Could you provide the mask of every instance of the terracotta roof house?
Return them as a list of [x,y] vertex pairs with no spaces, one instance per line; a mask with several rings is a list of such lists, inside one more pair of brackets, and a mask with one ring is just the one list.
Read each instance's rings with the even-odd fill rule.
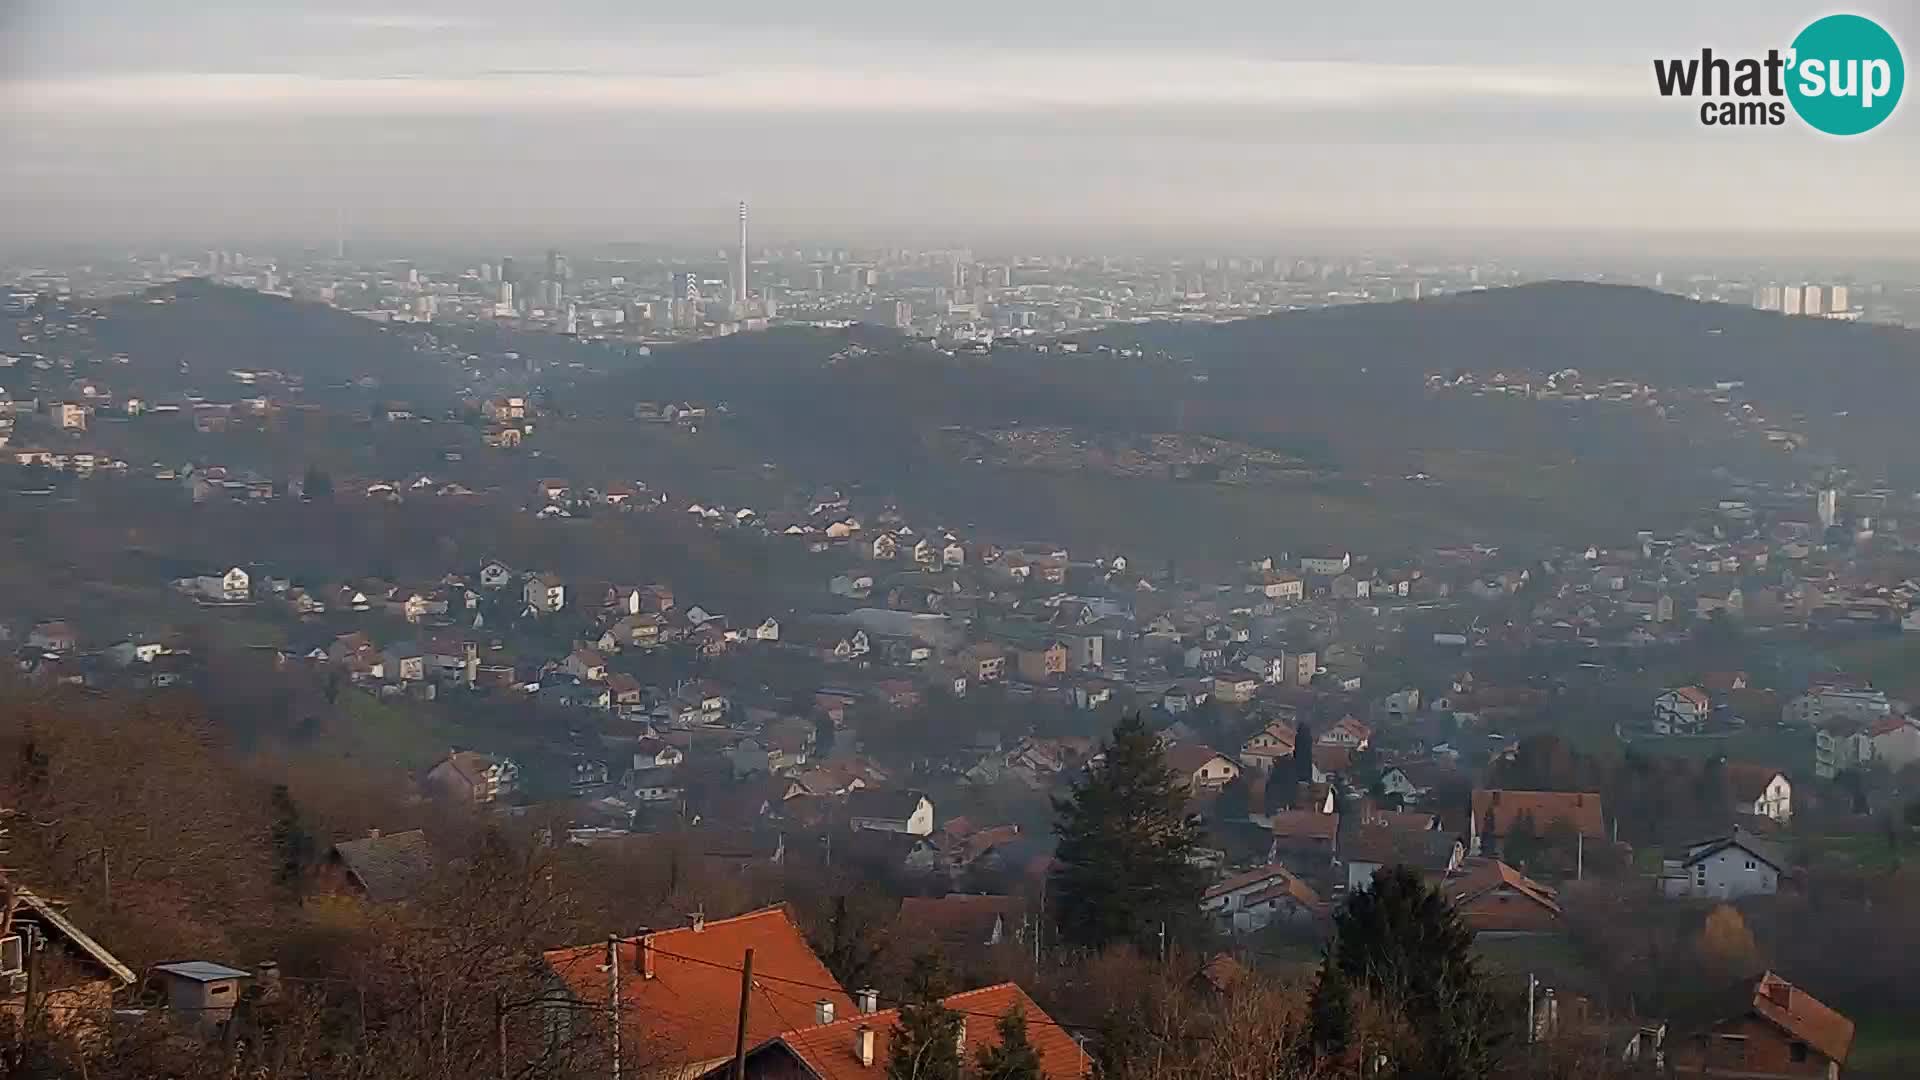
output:
[[607,968],[610,947],[617,950],[623,1040],[655,1065],[691,1076],[729,1061],[734,1052],[741,983],[738,971],[747,948],[754,950],[754,972],[761,988],[748,999],[747,1044],[754,1047],[793,1029],[808,1007],[775,993],[804,995],[802,1001],[820,1000],[838,1015],[853,1016],[854,1002],[814,953],[784,905],[719,920],[696,919],[691,926],[622,938],[615,944],[600,942],[545,952],[544,961],[570,999],[597,1007],[607,1002],[613,975]]
[[376,830],[366,837],[334,844],[328,858],[329,868],[337,872],[350,889],[377,903],[395,902],[408,899],[422,887],[433,872],[433,854],[424,831],[416,830],[384,835]]
[[1442,886],[1443,892],[1455,906],[1466,925],[1478,935],[1511,936],[1557,933],[1562,929],[1562,910],[1554,890],[1535,881],[1498,859],[1472,860],[1457,876],[1448,879]]
[[945,946],[962,949],[992,946],[1024,936],[1025,901],[1016,896],[953,893],[940,897],[909,897],[904,899],[898,916],[896,933],[911,935],[929,935]]
[[1208,746],[1194,743],[1178,743],[1166,748],[1165,757],[1167,764],[1190,790],[1196,791],[1221,788],[1241,774],[1241,769],[1231,759]]
[[1475,789],[1473,793],[1468,854],[1479,855],[1490,840],[1495,847],[1521,817],[1530,818],[1536,832],[1543,834],[1556,823],[1567,822],[1588,840],[1605,840],[1606,833],[1600,794],[1589,793]]
[[[880,1080],[889,1075],[891,1036],[898,1023],[897,1009],[846,1014],[834,1010],[824,1023],[789,1031],[754,1045],[747,1054],[743,1069],[749,1080]],[[997,1019],[1019,1008],[1026,1018],[1029,1038],[1040,1056],[1040,1071],[1047,1080],[1078,1080],[1091,1074],[1091,1061],[1071,1036],[1015,984],[1005,983],[949,996],[942,1003],[963,1016],[963,1030],[957,1035],[969,1063],[979,1048],[998,1045]],[[700,1080],[726,1080],[733,1063],[724,1061],[704,1074]]]
[[1854,1023],[1770,971],[1738,983],[1721,996],[1672,1021],[1665,1042],[1671,1074],[1685,1077],[1736,1076],[1767,1080],[1774,1078],[1838,1077],[1849,1055],[1854,1035]]

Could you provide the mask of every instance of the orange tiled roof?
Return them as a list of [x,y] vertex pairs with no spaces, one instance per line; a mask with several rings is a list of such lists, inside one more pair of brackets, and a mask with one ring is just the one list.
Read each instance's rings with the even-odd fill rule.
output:
[[1508,888],[1558,915],[1562,910],[1554,890],[1537,882],[1500,860],[1481,860],[1461,875],[1447,882],[1444,893],[1457,905],[1465,905],[1486,894],[1500,888]]
[[[970,1060],[979,1047],[998,1045],[997,1019],[1019,1006],[1027,1018],[1029,1039],[1040,1055],[1042,1073],[1050,1080],[1076,1080],[1091,1073],[1088,1059],[1066,1030],[1057,1025],[1017,984],[1005,983],[946,997],[943,1002],[949,1008],[963,1013],[967,1054]],[[779,1038],[822,1080],[866,1080],[887,1075],[891,1035],[897,1023],[897,1010],[889,1009],[866,1015],[853,1015],[829,1024],[789,1031]],[[864,1025],[875,1032],[872,1065],[863,1065],[855,1052],[856,1033]]]
[[[810,1004],[791,1003],[771,991],[779,987],[794,993],[795,984],[808,984],[802,993],[808,1002],[818,997],[831,1001],[841,1016],[854,1013],[853,1001],[815,954],[783,905],[690,927],[656,932],[622,940],[618,947],[623,1029],[667,1062],[692,1065],[726,1059],[734,1050],[741,981],[737,971],[748,948],[753,949],[756,984],[763,975],[769,980],[750,999],[747,1026],[749,1044],[771,1039],[809,1016]],[[545,952],[544,959],[577,999],[598,1003],[608,1000],[607,944],[597,943]],[[653,978],[645,978],[643,952],[650,952]]]
[[1536,831],[1544,834],[1555,822],[1566,821],[1589,839],[1604,839],[1606,834],[1600,794],[1588,793],[1475,789],[1472,794],[1473,827],[1484,830],[1491,809],[1494,835],[1503,837],[1523,814],[1531,816]]
[[1854,1023],[1810,995],[1768,971],[1754,985],[1752,1006],[1755,1013],[1811,1046],[1836,1063],[1845,1063],[1854,1036]]

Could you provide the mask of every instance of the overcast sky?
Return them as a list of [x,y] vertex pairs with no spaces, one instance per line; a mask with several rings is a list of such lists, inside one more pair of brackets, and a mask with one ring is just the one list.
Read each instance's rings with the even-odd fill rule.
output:
[[[750,199],[762,235],[998,236],[1032,228],[1070,234],[1235,237],[1269,246],[1306,235],[1757,233],[1886,250],[1891,235],[1920,232],[1920,100],[1868,137],[1834,141],[1797,126],[1724,131],[1701,127],[1693,105],[1656,96],[1650,60],[1712,47],[1741,55],[1784,46],[1825,6],[1770,0],[1737,3],[1375,0],[1307,5],[1284,0],[1004,0],[657,3],[652,0],[333,0],[0,0],[0,233],[24,239],[330,237],[339,212],[354,237],[557,238],[727,234],[733,201]],[[1920,2],[1873,0],[1849,8],[1881,19],[1905,44],[1920,41]]]

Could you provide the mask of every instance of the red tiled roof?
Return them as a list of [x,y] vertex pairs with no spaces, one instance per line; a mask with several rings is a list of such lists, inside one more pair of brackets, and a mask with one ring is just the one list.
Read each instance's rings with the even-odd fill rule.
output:
[[1168,764],[1182,779],[1189,779],[1197,772],[1216,758],[1231,760],[1212,748],[1201,744],[1181,743],[1168,747],[1165,752],[1165,757]]
[[908,897],[903,900],[898,919],[900,929],[912,932],[926,932],[943,941],[972,946],[984,945],[990,936],[996,918],[1002,921],[1004,935],[1010,937],[1019,930],[1025,907],[1024,900],[1015,896],[960,894],[956,893],[938,897]]
[[[820,997],[832,1002],[839,1015],[852,1015],[854,1002],[815,954],[783,905],[690,927],[661,931],[622,940],[618,946],[623,1029],[659,1056],[663,1063],[694,1064],[719,1061],[733,1054],[740,992],[739,968],[747,948],[754,950],[754,972],[768,979],[750,999],[747,1024],[748,1043],[768,1040],[808,1017],[811,1004],[790,1003],[771,991],[796,992],[795,984],[809,984],[798,992],[808,1002]],[[544,960],[577,999],[598,1004],[608,1000],[607,944],[597,943],[545,952]],[[651,951],[653,978],[643,977],[643,951]]]
[[[1017,984],[1006,983],[945,997],[944,1005],[963,1014],[967,1058],[971,1059],[979,1047],[998,1045],[997,1018],[1021,1007],[1027,1021],[1029,1039],[1040,1055],[1042,1073],[1050,1080],[1077,1080],[1090,1074],[1089,1060],[1067,1031],[1056,1024]],[[891,1035],[897,1023],[898,1010],[888,1009],[869,1015],[853,1015],[829,1024],[789,1031],[779,1038],[822,1080],[865,1080],[887,1076]],[[856,1033],[865,1026],[874,1032],[873,1064],[863,1066],[855,1051]]]
[[1774,779],[1782,774],[1781,770],[1753,763],[1729,763],[1725,770],[1729,787],[1737,802],[1750,804],[1760,799]]
[[1605,827],[1600,794],[1587,793],[1475,789],[1472,794],[1473,828],[1484,830],[1491,809],[1494,836],[1505,836],[1515,821],[1523,815],[1530,816],[1537,831],[1544,834],[1555,822],[1566,821],[1589,839],[1605,839]]
[[1844,1064],[1853,1041],[1854,1023],[1810,995],[1768,971],[1755,983],[1752,1006],[1755,1013],[1811,1046],[1836,1063]]
[[1271,831],[1274,836],[1287,839],[1333,840],[1337,834],[1340,820],[1340,814],[1324,814],[1314,811],[1287,810],[1271,815]]
[[1208,900],[1233,893],[1287,874],[1286,868],[1278,863],[1263,866],[1231,876],[1208,888],[1203,894],[1203,900]]

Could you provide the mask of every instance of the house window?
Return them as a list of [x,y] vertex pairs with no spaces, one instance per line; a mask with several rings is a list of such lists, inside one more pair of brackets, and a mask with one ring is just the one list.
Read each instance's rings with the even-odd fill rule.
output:
[[1752,860],[1746,860],[1745,865],[1745,870],[1752,871],[1757,869],[1757,864]]
[[1796,1063],[1805,1063],[1808,1058],[1808,1046],[1805,1042],[1795,1041],[1790,1046],[1790,1059]]

